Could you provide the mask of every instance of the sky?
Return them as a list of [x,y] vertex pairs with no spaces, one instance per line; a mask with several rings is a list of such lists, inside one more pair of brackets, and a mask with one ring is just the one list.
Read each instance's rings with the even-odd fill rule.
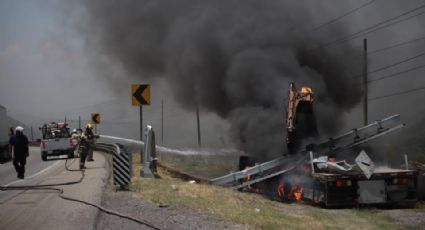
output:
[[[68,18],[64,1],[6,1],[0,0],[0,7],[0,82],[0,104],[7,108],[8,115],[25,123],[28,127],[33,126],[35,130],[45,122],[56,121],[67,119],[73,128],[78,127],[78,117],[80,116],[84,125],[90,117],[91,113],[101,113],[102,123],[98,127],[99,132],[106,134],[139,139],[139,108],[131,106],[130,89],[131,84],[150,84],[154,82],[134,81],[123,78],[118,87],[112,87],[104,82],[95,69],[90,67],[91,63],[85,50],[85,41],[78,31],[78,26],[73,18]],[[174,104],[172,100],[162,99],[162,91],[152,86],[152,106],[144,106],[144,124],[152,124],[159,132],[161,119],[158,112],[161,108],[161,100],[164,101],[164,129],[175,130],[176,123],[180,132],[191,132],[194,138],[178,140],[171,137],[177,132],[164,132],[164,140],[168,141],[169,145],[182,147],[188,145],[193,146],[197,144],[196,135],[196,123],[192,122],[197,117],[192,113],[188,115],[181,109]],[[210,142],[214,145],[221,145],[226,137],[218,137]],[[205,116],[204,121],[214,120],[214,116]],[[107,69],[120,75],[123,74],[118,70],[113,70]],[[219,124],[212,132],[226,125]],[[157,141],[162,141],[160,133],[158,135]],[[152,116],[152,107],[157,111]],[[178,123],[177,119],[185,122]],[[171,116],[174,120],[169,122]],[[205,135],[209,134],[207,129]]]
[[[73,3],[62,0],[42,0],[26,1],[0,0],[0,104],[7,108],[9,116],[35,128],[46,122],[67,118],[75,128],[79,116],[88,121],[91,113],[97,112],[101,114],[102,122],[98,128],[101,133],[132,138],[139,138],[139,108],[131,106],[130,85],[136,83],[152,85],[152,105],[144,107],[144,123],[153,125],[157,132],[157,140],[161,144],[161,102],[164,102],[164,144],[171,147],[188,148],[196,147],[196,118],[193,110],[180,101],[172,82],[162,78],[139,76],[129,68],[124,57],[112,52],[104,52],[103,34],[95,32],[104,27],[96,22],[107,22],[102,16],[109,14],[107,7],[99,7],[103,1],[77,1]],[[377,0],[367,7],[313,33],[312,37],[324,40],[331,40],[355,32],[386,19],[425,4],[419,0],[404,1],[400,0],[383,1]],[[371,100],[369,106],[369,120],[375,120],[393,114],[401,114],[403,120],[407,125],[420,127],[424,121],[425,105],[422,101],[425,94],[425,90],[420,90],[411,93],[379,99]],[[369,1],[335,1],[327,0],[321,1],[306,0],[302,1],[282,1],[296,9],[303,8],[309,15],[304,21],[297,21],[295,28],[313,28],[341,15]],[[425,36],[425,15],[420,15],[406,21],[367,35],[369,51],[371,51]],[[232,122],[207,106],[201,109],[201,127],[204,147],[234,147],[232,138],[228,131]],[[375,98],[425,86],[424,69],[421,69],[383,80],[369,83],[369,98]],[[425,52],[425,39],[411,44],[368,55],[369,72],[388,65]],[[361,125],[362,119],[361,102],[357,105],[344,111],[344,125],[336,130],[349,129]],[[370,75],[369,79],[374,79],[405,70],[425,63],[425,56]],[[165,16],[174,15],[178,19],[182,18],[178,4],[176,8],[164,7]],[[362,51],[362,37],[349,41],[350,46]],[[240,12],[243,16],[243,10],[222,10],[228,14]],[[194,36],[196,32],[186,31],[181,35],[186,39],[187,34]],[[266,4],[280,1],[265,1],[259,5]],[[232,7],[245,3],[230,1],[234,3]],[[220,10],[218,14],[206,15],[220,18]],[[150,18],[141,11],[140,15]],[[110,17],[119,20],[121,16]],[[338,45],[329,49],[339,49]],[[204,12],[214,11],[207,8]],[[106,11],[101,14],[97,9]],[[207,7],[216,7],[213,3]],[[282,92],[287,91],[282,85]],[[292,12],[281,12],[288,15]],[[361,66],[361,55],[358,61]],[[192,4],[189,0],[184,4]],[[189,30],[193,27],[183,27]],[[282,97],[282,109],[284,104]]]

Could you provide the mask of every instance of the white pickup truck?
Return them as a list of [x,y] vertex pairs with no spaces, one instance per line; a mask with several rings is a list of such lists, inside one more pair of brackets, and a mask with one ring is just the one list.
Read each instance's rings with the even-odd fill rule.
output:
[[42,133],[43,138],[40,143],[41,155],[42,160],[45,161],[47,160],[48,156],[55,156],[66,155],[70,158],[74,158],[74,151],[75,147],[72,140],[69,129],[66,123],[60,122],[59,123],[51,122],[51,123],[43,125],[40,129]]

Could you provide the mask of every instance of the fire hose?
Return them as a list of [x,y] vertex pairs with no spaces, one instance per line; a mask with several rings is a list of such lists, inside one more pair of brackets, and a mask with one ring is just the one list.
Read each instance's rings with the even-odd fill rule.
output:
[[22,186],[0,186],[0,191],[15,190],[36,190],[53,191],[58,192],[59,197],[65,200],[72,201],[80,203],[97,208],[99,210],[105,213],[116,216],[133,221],[139,224],[144,225],[156,230],[161,230],[160,228],[144,220],[141,220],[121,213],[108,209],[96,204],[63,195],[64,190],[60,188],[55,188],[52,186],[60,186],[78,184],[82,182],[85,176],[85,169],[79,170],[73,169],[69,169],[67,164],[68,160],[66,158],[65,165],[65,169],[68,171],[81,171],[81,176],[79,180],[61,183],[47,184],[36,185]]

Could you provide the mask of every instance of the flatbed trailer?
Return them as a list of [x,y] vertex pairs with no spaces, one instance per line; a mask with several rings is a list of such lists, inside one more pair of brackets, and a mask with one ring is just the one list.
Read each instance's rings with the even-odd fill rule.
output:
[[[369,179],[363,173],[356,173],[351,175],[347,175],[338,173],[312,173],[307,164],[302,167],[297,167],[283,174],[275,176],[241,189],[242,191],[263,194],[275,200],[286,201],[298,201],[328,207],[370,205],[388,205],[411,206],[417,202],[418,176],[418,171],[413,170],[391,169],[376,169]],[[255,177],[245,179],[247,180],[255,180]]]
[[263,194],[273,199],[284,200],[296,200],[314,203],[329,207],[336,206],[346,206],[374,204],[414,204],[417,200],[418,178],[418,171],[405,169],[376,168],[368,179],[361,171],[353,171],[345,173],[335,173],[316,170],[313,161],[313,153],[319,156],[326,156],[330,153],[340,153],[404,127],[400,120],[400,115],[394,115],[374,122],[366,126],[355,129],[347,133],[312,146],[292,155],[280,157],[270,161],[258,164],[246,160],[240,161],[239,171],[235,172],[210,180],[211,184],[224,186],[243,191]]
[[314,186],[304,190],[304,199],[309,199],[313,201],[318,202],[328,207],[333,206],[341,206],[345,205],[349,206],[356,205],[379,204],[392,205],[411,205],[416,203],[417,199],[417,182],[418,172],[413,170],[385,169],[386,170],[377,169],[373,174],[371,178],[367,179],[364,174],[349,175],[322,173],[317,173],[313,174],[314,180],[318,186]]

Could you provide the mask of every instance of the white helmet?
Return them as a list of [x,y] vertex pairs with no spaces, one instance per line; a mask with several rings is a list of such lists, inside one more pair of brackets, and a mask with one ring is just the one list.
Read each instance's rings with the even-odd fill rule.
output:
[[24,128],[20,126],[18,126],[15,128],[15,132],[23,132],[24,130]]

